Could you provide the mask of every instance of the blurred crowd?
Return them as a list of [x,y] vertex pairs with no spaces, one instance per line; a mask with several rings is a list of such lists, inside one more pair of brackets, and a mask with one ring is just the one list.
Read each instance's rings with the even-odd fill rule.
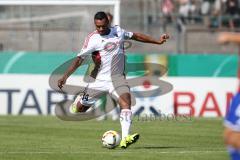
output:
[[183,25],[192,24],[196,24],[200,23],[203,24],[207,27],[219,28],[220,27],[229,27],[230,29],[234,29],[238,27],[240,27],[240,13],[239,15],[240,7],[240,0],[162,0],[161,3],[161,10],[164,20],[164,24],[171,23],[176,14],[178,16],[177,20],[178,24]]

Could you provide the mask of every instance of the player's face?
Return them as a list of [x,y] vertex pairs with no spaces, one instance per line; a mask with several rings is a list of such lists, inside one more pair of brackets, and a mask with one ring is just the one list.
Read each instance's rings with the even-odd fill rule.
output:
[[97,19],[95,20],[94,20],[96,28],[96,29],[100,35],[104,35],[108,34],[109,31],[108,22],[106,19],[102,19],[102,20]]

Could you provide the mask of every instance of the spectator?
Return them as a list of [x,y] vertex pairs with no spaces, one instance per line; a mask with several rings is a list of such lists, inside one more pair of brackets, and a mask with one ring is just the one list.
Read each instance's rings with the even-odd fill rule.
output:
[[179,14],[183,22],[186,23],[186,20],[189,15],[189,11],[188,6],[189,0],[181,0],[177,1],[179,2]]
[[186,23],[186,20],[193,20],[193,16],[196,12],[196,8],[195,1],[193,0],[180,0],[178,1],[180,6],[179,7],[179,12],[180,16],[184,23]]
[[213,27],[221,27],[222,25],[222,15],[223,3],[222,5],[223,1],[224,0],[215,0],[214,4],[213,5],[213,14],[212,12],[213,20]]
[[226,13],[228,17],[228,25],[230,29],[234,29],[235,28],[235,24],[234,21],[238,15],[238,9],[239,11],[238,4],[238,0],[227,0],[226,3]]
[[210,2],[207,0],[203,0],[201,6],[200,12],[203,17],[203,21],[205,27],[206,25],[208,27],[210,24],[209,18],[210,14]]
[[163,24],[162,22],[163,26],[163,31],[166,32],[167,24],[171,23],[172,21],[172,16],[174,9],[174,4],[172,0],[163,0],[161,6],[163,7],[161,8],[163,15]]

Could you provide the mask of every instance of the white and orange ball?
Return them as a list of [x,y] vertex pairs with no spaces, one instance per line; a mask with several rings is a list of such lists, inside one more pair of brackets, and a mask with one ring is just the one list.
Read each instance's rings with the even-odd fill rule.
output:
[[118,132],[112,130],[108,130],[110,131],[107,131],[103,134],[102,139],[102,145],[107,148],[112,149],[119,145],[121,140],[120,135],[119,136]]

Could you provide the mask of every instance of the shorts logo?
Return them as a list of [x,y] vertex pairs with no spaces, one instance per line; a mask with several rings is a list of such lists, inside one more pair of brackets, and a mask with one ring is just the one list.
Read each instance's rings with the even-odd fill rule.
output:
[[83,96],[82,97],[83,102],[84,101],[88,101],[89,94],[85,94],[85,92]]

